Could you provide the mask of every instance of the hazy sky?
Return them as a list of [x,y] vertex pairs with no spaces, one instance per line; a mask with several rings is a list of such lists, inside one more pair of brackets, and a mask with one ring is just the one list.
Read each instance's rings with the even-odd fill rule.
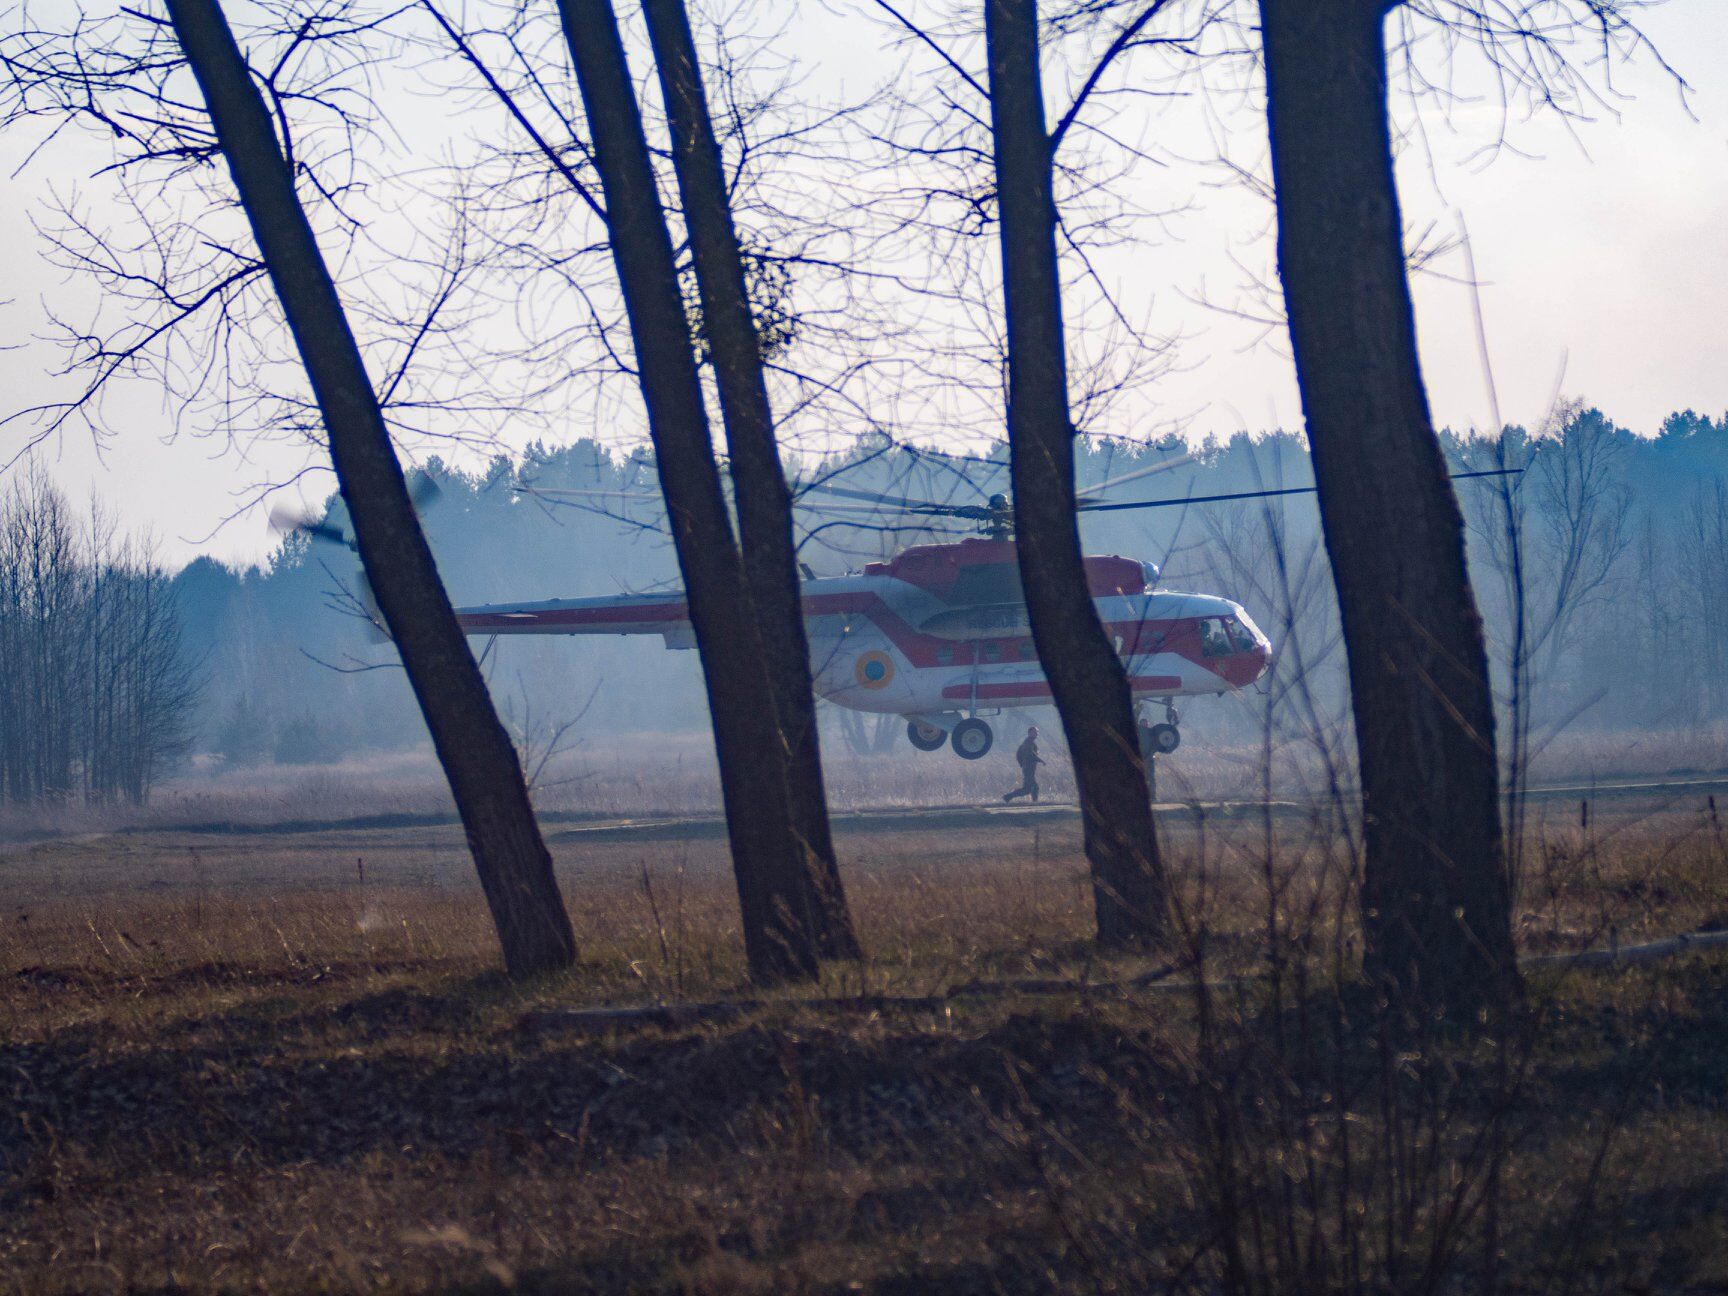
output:
[[[1568,130],[1552,117],[1515,124],[1516,149],[1485,164],[1469,157],[1494,126],[1487,107],[1459,109],[1449,128],[1435,120],[1426,147],[1406,149],[1400,169],[1408,221],[1451,234],[1466,219],[1483,288],[1481,298],[1501,412],[1507,421],[1537,423],[1555,390],[1598,404],[1620,423],[1649,432],[1671,408],[1728,411],[1723,309],[1728,297],[1728,24],[1723,0],[1675,0],[1647,15],[1645,27],[1694,90],[1687,115],[1670,81],[1648,64],[1615,74],[1625,101]],[[1149,417],[1183,418],[1193,435],[1299,424],[1299,409],[1284,339],[1205,304],[1241,304],[1244,265],[1264,274],[1272,265],[1265,210],[1256,200],[1164,166],[1135,177],[1154,198],[1163,185],[1185,209],[1154,244],[1113,263],[1118,291],[1158,332],[1182,337],[1175,371],[1158,383]],[[167,437],[168,415],[152,391],[134,386],[122,398],[136,430],[114,441],[100,460],[80,433],[51,448],[51,469],[74,492],[98,489],[132,525],[153,527],[172,561],[203,550],[234,558],[257,557],[271,542],[263,517],[255,513],[220,526],[244,487],[281,473],[280,455],[248,461],[219,438]],[[33,341],[52,306],[77,319],[87,294],[42,264],[29,220],[50,182],[68,192],[101,156],[81,145],[8,180],[0,215],[5,250],[0,295],[0,341],[22,344],[0,356],[7,410],[56,391],[46,374],[60,362],[54,348]],[[1416,281],[1419,331],[1436,418],[1454,426],[1488,423],[1489,407],[1466,287],[1456,252]],[[807,5],[788,36],[830,76],[856,69],[857,33]],[[1159,141],[1175,155],[1206,155],[1211,145],[1197,130],[1192,138]],[[1231,145],[1240,162],[1262,163],[1264,142],[1249,135]],[[18,151],[0,145],[9,178]]]

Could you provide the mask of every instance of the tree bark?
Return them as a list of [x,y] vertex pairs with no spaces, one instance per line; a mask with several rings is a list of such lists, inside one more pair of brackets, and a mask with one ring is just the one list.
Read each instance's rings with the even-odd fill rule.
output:
[[606,202],[609,236],[630,325],[659,475],[707,688],[750,971],[759,983],[816,976],[824,908],[812,858],[796,834],[790,806],[787,760],[756,614],[721,487],[671,241],[611,0],[558,0]]
[[1365,857],[1362,901],[1367,971],[1412,1010],[1464,1014],[1510,1001],[1518,987],[1498,805],[1494,721],[1483,632],[1465,566],[1461,515],[1433,429],[1420,370],[1388,123],[1383,0],[1261,0],[1280,267],[1327,548],[1333,569],[1348,656],[1363,795]]
[[1008,421],[1019,562],[1035,644],[1068,740],[1082,809],[1084,842],[1093,880],[1099,942],[1113,947],[1160,938],[1165,916],[1165,884],[1126,672],[1100,623],[1088,584],[1077,525],[1075,475],[1056,246],[1051,150],[1045,122],[1038,54],[1038,22],[1036,0],[986,0],[986,28],[1008,341]]
[[794,828],[813,856],[823,891],[825,918],[817,937],[824,957],[857,958],[860,952],[845,900],[829,823],[799,571],[797,566],[790,495],[779,455],[762,354],[722,165],[684,0],[647,0],[644,7],[672,137],[672,153],[729,450],[745,576],[750,588],[788,760],[789,791]]
[[516,757],[445,593],[410,499],[371,381],[262,101],[217,0],[166,0],[169,17],[205,99],[217,139],[312,384],[368,581],[400,656],[450,784],[511,976],[524,977],[569,967],[576,957],[574,937]]

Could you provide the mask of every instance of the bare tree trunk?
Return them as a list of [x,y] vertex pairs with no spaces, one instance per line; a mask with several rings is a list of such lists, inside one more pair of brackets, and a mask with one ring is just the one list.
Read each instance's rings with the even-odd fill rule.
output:
[[1077,523],[1074,462],[1056,245],[1051,153],[1042,100],[1036,0],[986,0],[986,27],[1008,340],[1008,420],[1019,561],[1036,648],[1064,726],[1082,809],[1085,850],[1092,870],[1099,942],[1116,947],[1160,937],[1165,915],[1165,883],[1126,673],[1098,619],[1085,571]]
[[576,959],[574,938],[516,758],[449,603],[408,494],[371,381],[259,95],[217,0],[167,0],[169,17],[204,96],[216,135],[312,384],[327,434],[340,489],[350,514],[365,571],[424,716],[452,790],[501,942],[508,974],[521,977],[568,967]]
[[1494,723],[1482,628],[1465,568],[1462,519],[1434,433],[1419,366],[1387,119],[1384,0],[1261,0],[1272,154],[1279,222],[1279,260],[1325,535],[1346,639],[1363,794],[1365,862],[1362,902],[1368,972],[1402,998],[1404,1007],[1463,1014],[1509,1001],[1518,988],[1498,805]]
[[24,802],[65,800],[75,786],[74,755],[84,738],[86,726],[82,703],[89,680],[88,634],[85,621],[91,597],[88,564],[63,496],[34,466],[14,488],[0,513],[0,562],[4,567],[7,654],[0,662],[0,676],[7,684],[9,718],[7,788],[10,798]]
[[147,548],[115,539],[112,518],[95,505],[84,528],[75,527],[64,495],[34,466],[0,501],[0,801],[64,800],[77,793],[89,804],[108,804],[122,796],[141,805],[160,766],[184,750],[197,677],[182,651],[180,625],[168,582]]
[[753,979],[769,982],[816,976],[826,911],[814,859],[796,834],[789,794],[787,760],[758,621],[721,487],[671,241],[611,0],[559,0],[562,18],[590,128],[595,161],[604,189],[610,241],[628,314],[658,471],[707,687],[749,963]]
[[790,496],[778,450],[759,337],[748,296],[745,268],[684,0],[647,0],[644,7],[672,137],[672,152],[729,450],[745,576],[750,587],[788,762],[788,780],[794,829],[814,856],[824,890],[826,918],[818,937],[824,957],[855,958],[861,954],[846,904],[829,823]]

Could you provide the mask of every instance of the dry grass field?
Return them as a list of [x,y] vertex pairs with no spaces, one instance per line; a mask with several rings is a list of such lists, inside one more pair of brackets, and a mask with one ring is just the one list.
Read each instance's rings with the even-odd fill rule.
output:
[[[1181,815],[1165,824],[1183,915],[1178,955],[1096,963],[1088,953],[1089,897],[1073,818],[981,814],[970,827],[878,826],[841,832],[842,859],[869,960],[724,1022],[582,1032],[548,1024],[547,1008],[712,1001],[747,996],[722,841],[709,833],[553,828],[560,875],[584,949],[578,972],[524,988],[498,979],[489,927],[456,830],[441,826],[220,833],[167,829],[44,837],[0,847],[0,1290],[21,1292],[381,1290],[733,1293],[1490,1291],[1728,1292],[1728,959],[1704,954],[1667,964],[1533,978],[1527,1017],[1482,1037],[1387,1038],[1347,972],[1353,938],[1334,829],[1300,815]],[[1524,862],[1519,934],[1529,952],[1560,951],[1728,925],[1728,856],[1712,809],[1699,798],[1540,805]],[[1152,970],[1166,979],[1132,994],[1089,988]],[[930,999],[983,980],[990,992]]]

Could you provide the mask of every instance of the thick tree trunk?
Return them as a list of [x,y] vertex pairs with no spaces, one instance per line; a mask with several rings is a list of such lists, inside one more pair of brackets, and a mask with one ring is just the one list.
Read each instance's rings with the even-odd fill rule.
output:
[[795,830],[814,856],[824,890],[826,920],[818,938],[825,957],[856,958],[859,953],[838,870],[828,817],[800,580],[794,545],[791,500],[779,455],[761,351],[723,170],[684,0],[647,0],[644,7],[672,135],[672,155],[697,277],[705,330],[714,366],[731,465],[745,575],[751,591],[789,764],[788,779]]
[[1368,972],[1401,997],[1404,1007],[1463,1013],[1509,1000],[1517,985],[1498,807],[1494,723],[1482,629],[1465,567],[1461,516],[1431,422],[1419,365],[1387,117],[1384,0],[1261,0],[1281,274],[1324,528],[1347,645],[1364,804],[1365,869],[1362,900]]
[[508,973],[517,978],[565,968],[575,960],[575,941],[514,752],[450,605],[416,516],[369,377],[336,290],[301,204],[266,110],[216,0],[167,0],[168,15],[204,96],[216,135],[312,384],[369,583],[402,660],[452,790],[501,943]]
[[1135,944],[1160,937],[1164,923],[1165,884],[1125,670],[1099,621],[1086,578],[1077,523],[1072,428],[1069,411],[1052,186],[1052,162],[1042,100],[1036,0],[986,0],[986,26],[1009,353],[1008,423],[1019,560],[1036,647],[1067,737],[1081,803],[1085,847],[1093,878],[1099,941],[1107,945]]
[[611,0],[559,0],[604,192],[610,241],[628,316],[659,474],[707,688],[751,975],[762,983],[816,976],[824,911],[816,863],[795,832],[788,791],[787,760],[756,614],[721,487],[669,233]]

